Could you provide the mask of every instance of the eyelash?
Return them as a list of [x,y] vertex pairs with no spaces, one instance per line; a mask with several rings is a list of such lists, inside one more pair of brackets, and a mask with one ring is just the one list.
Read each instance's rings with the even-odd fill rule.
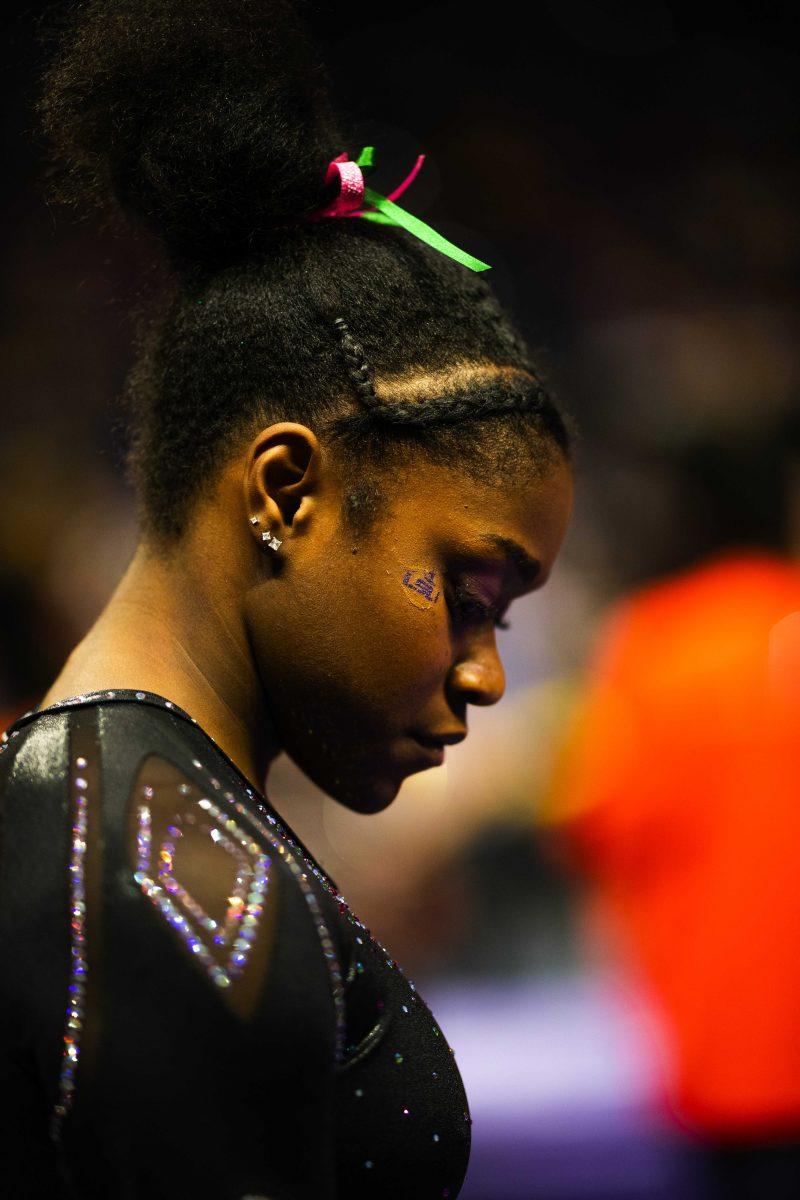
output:
[[481,621],[492,620],[495,627],[504,630],[510,629],[512,625],[506,620],[496,615],[495,610],[492,606],[486,605],[462,585],[455,585],[452,589],[455,606],[461,616],[468,615],[470,611],[474,614],[478,614]]

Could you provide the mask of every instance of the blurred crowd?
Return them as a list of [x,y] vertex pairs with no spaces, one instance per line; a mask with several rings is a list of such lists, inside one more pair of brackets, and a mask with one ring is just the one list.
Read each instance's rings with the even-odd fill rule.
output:
[[[271,800],[325,864],[357,911],[437,1006],[471,1095],[475,1145],[464,1200],[734,1197],[779,1200],[800,1196],[800,626],[800,344],[796,300],[800,238],[797,192],[798,53],[782,5],[733,6],[719,19],[708,5],[553,2],[533,6],[524,34],[511,4],[479,17],[454,4],[412,4],[389,16],[318,5],[315,16],[339,94],[367,139],[382,148],[387,181],[423,149],[429,157],[407,206],[493,265],[492,280],[540,356],[543,372],[581,426],[573,523],[547,588],[516,603],[500,641],[508,689],[499,706],[470,712],[470,738],[441,767],[410,778],[387,812],[365,818],[339,808],[282,759],[270,775]],[[149,281],[146,244],[75,221],[43,203],[39,148],[27,131],[36,57],[32,5],[23,6],[10,27],[7,107],[11,171],[4,186],[5,298],[0,360],[4,377],[0,477],[0,727],[36,703],[106,600],[136,544],[131,498],[122,474],[116,399],[131,359],[131,308]]]

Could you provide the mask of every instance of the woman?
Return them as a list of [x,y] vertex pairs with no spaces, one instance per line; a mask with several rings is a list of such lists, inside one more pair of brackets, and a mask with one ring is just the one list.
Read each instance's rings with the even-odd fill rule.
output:
[[494,631],[512,600],[546,582],[569,522],[571,428],[540,387],[519,337],[478,275],[401,229],[362,220],[323,219],[337,188],[324,180],[344,144],[321,83],[321,73],[288,7],[245,0],[98,0],[80,8],[45,79],[43,122],[67,171],[61,195],[114,204],[160,237],[174,274],[172,294],[144,337],[128,388],[129,470],[139,501],[141,540],[118,589],[39,704],[8,728],[0,759],[3,812],[2,907],[5,1080],[16,1109],[0,1159],[19,1196],[294,1200],[456,1197],[466,1170],[470,1138],[468,1105],[450,1047],[414,986],[359,919],[263,793],[270,762],[283,751],[329,796],[361,814],[385,809],[408,775],[436,764],[467,733],[467,705],[497,703],[505,684]]

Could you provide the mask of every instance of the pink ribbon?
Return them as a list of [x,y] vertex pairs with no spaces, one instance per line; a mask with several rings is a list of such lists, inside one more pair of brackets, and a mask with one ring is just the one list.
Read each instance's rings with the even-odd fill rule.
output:
[[425,159],[425,155],[421,153],[418,157],[414,165],[405,180],[392,192],[387,197],[388,200],[393,201],[406,190],[409,185],[413,182]]
[[[346,217],[359,216],[361,211],[376,211],[373,209],[363,210],[365,186],[363,174],[358,163],[349,159],[347,153],[343,152],[331,161],[327,168],[324,182],[327,187],[339,176],[339,191],[333,201],[309,214],[308,219],[317,219],[325,217]],[[405,191],[415,178],[425,160],[425,154],[420,154],[407,177],[386,198],[392,202]]]
[[310,219],[351,216],[363,206],[364,189],[365,185],[362,171],[356,162],[348,159],[347,153],[343,152],[328,164],[324,182],[327,187],[339,176],[339,192],[332,202],[316,210],[310,215]]

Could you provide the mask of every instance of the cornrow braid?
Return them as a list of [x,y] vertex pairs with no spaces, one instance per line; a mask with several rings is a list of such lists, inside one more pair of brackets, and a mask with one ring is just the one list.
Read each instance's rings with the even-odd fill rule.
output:
[[339,334],[342,355],[347,365],[349,375],[362,402],[370,409],[375,411],[383,407],[376,394],[373,374],[361,345],[353,336],[343,317],[336,317],[334,322]]
[[358,395],[372,415],[389,424],[419,426],[454,423],[498,413],[535,411],[544,416],[552,402],[532,371],[524,368],[514,368],[516,377],[487,381],[476,394],[467,395],[450,393],[421,399],[410,403],[381,401],[376,392],[373,374],[362,346],[353,335],[344,319],[339,315],[333,322],[339,334],[341,352]]
[[520,373],[519,377],[512,379],[494,379],[481,384],[477,393],[464,394],[446,393],[441,395],[422,399],[411,404],[384,405],[385,419],[398,424],[426,425],[455,423],[483,418],[492,414],[532,412],[544,414],[551,403],[547,394],[534,378]]

